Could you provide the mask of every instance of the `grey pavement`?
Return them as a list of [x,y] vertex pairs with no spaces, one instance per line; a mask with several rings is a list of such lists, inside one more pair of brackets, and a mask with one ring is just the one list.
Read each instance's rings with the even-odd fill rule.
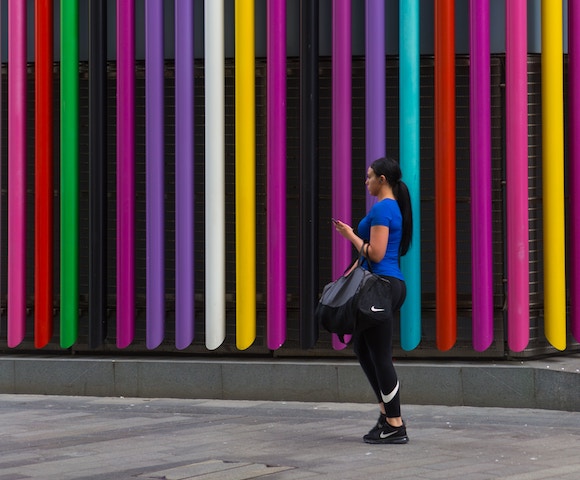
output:
[[516,408],[416,405],[402,405],[410,439],[408,445],[366,445],[361,437],[376,422],[377,408],[369,403],[346,403],[142,398],[0,394],[0,480],[44,479],[145,480],[156,479],[235,480],[261,478],[265,480],[322,478],[345,479],[459,479],[464,480],[499,479],[520,480],[544,479],[575,480],[580,478],[580,412]]

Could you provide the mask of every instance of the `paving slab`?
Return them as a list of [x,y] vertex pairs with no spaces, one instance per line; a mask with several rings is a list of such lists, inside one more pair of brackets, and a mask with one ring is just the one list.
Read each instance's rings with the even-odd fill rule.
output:
[[345,479],[445,479],[455,480],[504,479],[580,479],[580,412],[518,408],[419,405],[402,405],[410,439],[408,445],[366,445],[361,438],[376,421],[376,407],[370,403],[303,402],[72,396],[6,394],[0,397],[0,480],[52,479],[130,480],[172,479],[177,480],[241,479],[288,480],[320,478]]

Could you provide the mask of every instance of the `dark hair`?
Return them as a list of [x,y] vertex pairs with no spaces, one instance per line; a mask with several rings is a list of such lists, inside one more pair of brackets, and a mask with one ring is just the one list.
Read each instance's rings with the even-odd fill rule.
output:
[[398,255],[402,256],[406,254],[410,246],[411,242],[413,226],[411,201],[409,191],[405,183],[401,180],[402,174],[399,164],[396,160],[390,157],[383,157],[374,161],[370,166],[374,173],[378,176],[384,175],[388,184],[392,187],[394,195],[401,211],[402,217],[402,236]]

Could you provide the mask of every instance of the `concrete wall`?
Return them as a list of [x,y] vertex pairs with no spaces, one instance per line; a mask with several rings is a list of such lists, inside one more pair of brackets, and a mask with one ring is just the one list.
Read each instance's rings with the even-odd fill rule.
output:
[[[0,393],[96,396],[148,397],[245,400],[374,403],[375,399],[358,363],[351,360],[276,360],[139,358],[48,357],[0,356]],[[458,406],[537,408],[557,410],[580,411],[578,396],[580,389],[580,354],[530,362],[474,363],[441,361],[423,362],[397,362],[396,366],[401,384],[401,399],[403,404],[428,404]]]

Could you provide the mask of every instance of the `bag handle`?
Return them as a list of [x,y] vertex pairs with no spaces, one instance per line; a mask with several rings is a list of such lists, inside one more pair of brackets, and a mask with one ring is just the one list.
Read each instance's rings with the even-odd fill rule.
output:
[[[371,262],[368,258],[368,253],[369,243],[368,243],[363,240],[363,243],[359,252],[359,256],[358,261],[360,267],[362,264],[363,260],[367,260],[368,269],[370,273],[373,273],[372,269]],[[366,245],[366,256],[362,253]]]
[[[365,256],[363,255],[363,251],[366,244],[367,246],[367,255],[368,253],[368,243],[363,241],[363,243],[359,252],[359,255],[357,259],[355,259],[353,263],[344,271],[343,276],[347,272],[351,272],[352,270],[356,263],[357,268],[358,267],[362,266],[362,262],[365,260]],[[367,259],[368,270],[369,272],[373,273],[372,268],[370,261]]]

